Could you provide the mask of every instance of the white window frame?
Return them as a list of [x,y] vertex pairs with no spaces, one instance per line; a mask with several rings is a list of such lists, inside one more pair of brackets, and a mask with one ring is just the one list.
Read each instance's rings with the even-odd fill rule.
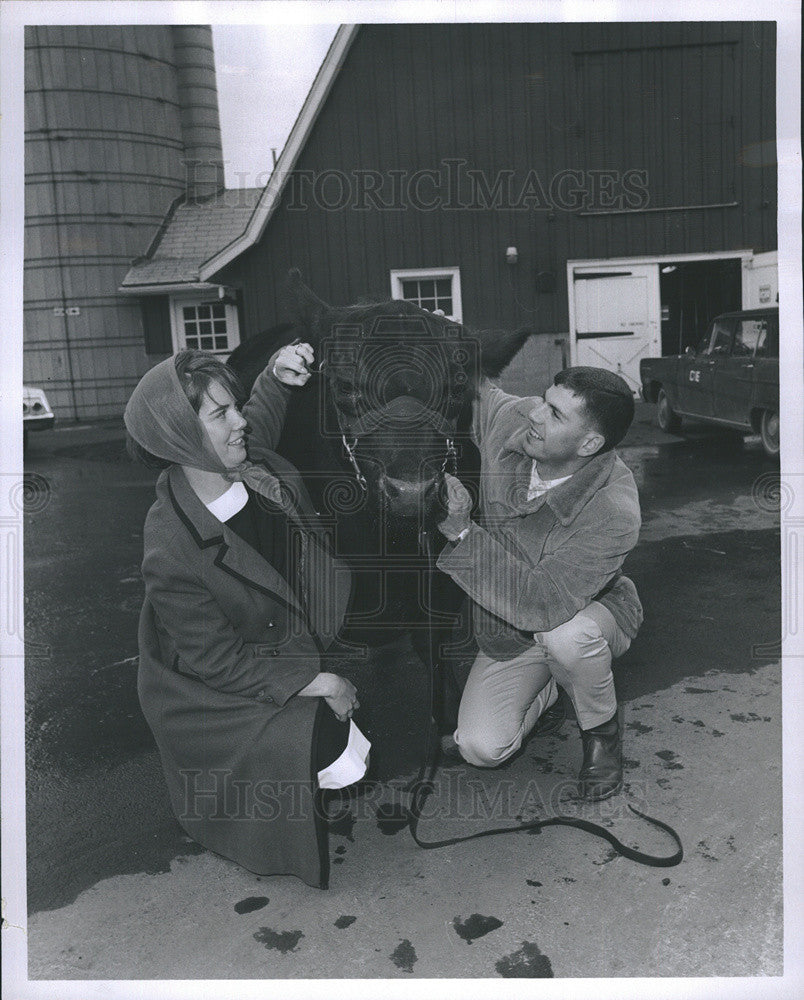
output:
[[392,299],[403,300],[402,285],[403,280],[439,279],[450,278],[452,282],[452,293],[453,313],[447,318],[459,323],[463,323],[461,294],[460,267],[454,266],[452,267],[405,269],[394,269],[390,270],[391,292]]
[[[173,353],[186,349],[183,310],[186,306],[211,305],[220,303],[220,297],[215,293],[204,293],[189,295],[171,296],[170,301],[171,331]],[[225,361],[229,355],[240,343],[239,320],[236,303],[224,303],[227,331],[228,345],[225,351],[218,350],[211,352]]]

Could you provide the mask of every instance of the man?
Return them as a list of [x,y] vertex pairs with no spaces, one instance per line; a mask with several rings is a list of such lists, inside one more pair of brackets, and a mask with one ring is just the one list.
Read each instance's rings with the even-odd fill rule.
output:
[[439,528],[449,540],[437,563],[471,597],[474,629],[480,650],[469,675],[460,703],[456,733],[445,739],[445,750],[457,749],[466,761],[479,767],[495,767],[513,755],[536,724],[545,733],[559,727],[562,719],[556,681],[566,690],[574,706],[582,737],[583,761],[579,776],[579,792],[587,800],[604,799],[620,791],[623,782],[621,740],[611,662],[627,650],[641,623],[642,609],[633,583],[620,572],[622,563],[637,541],[641,521],[638,494],[632,474],[613,450],[628,430],[634,415],[633,395],[622,378],[606,370],[580,366],[561,371],[541,399],[511,396],[484,380],[474,414],[473,437],[481,452],[479,522],[470,521],[471,499],[459,480],[448,476],[448,516]]

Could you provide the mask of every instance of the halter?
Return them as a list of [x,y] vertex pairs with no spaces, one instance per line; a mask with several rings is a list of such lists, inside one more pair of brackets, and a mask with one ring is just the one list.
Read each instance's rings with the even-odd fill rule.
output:
[[[341,440],[345,454],[353,470],[357,484],[363,493],[368,493],[368,482],[360,467],[355,453],[359,440],[359,435],[353,433],[351,444],[345,432],[351,428],[344,428],[340,411],[337,405],[333,404],[341,434]],[[453,476],[457,474],[457,451],[452,437],[445,434],[445,455],[438,474],[442,475],[448,471]],[[326,368],[326,362],[322,361],[317,368],[308,368],[308,373],[323,375]],[[357,422],[363,424],[363,418],[359,418]]]
[[[367,493],[368,489],[367,481],[359,466],[355,453],[359,438],[355,437],[351,444],[347,440],[346,435],[342,433],[341,438],[346,454],[354,472],[356,480],[362,492]],[[338,414],[339,423],[340,418]]]
[[[355,452],[357,446],[360,440],[356,435],[350,443],[347,438],[345,433],[341,433],[341,440],[348,460],[354,472],[356,481],[363,492],[367,494],[368,484],[365,476],[361,470]],[[445,437],[445,455],[438,474],[442,475],[447,471],[454,476],[457,472],[457,451],[452,437]],[[340,414],[338,418],[340,423]]]

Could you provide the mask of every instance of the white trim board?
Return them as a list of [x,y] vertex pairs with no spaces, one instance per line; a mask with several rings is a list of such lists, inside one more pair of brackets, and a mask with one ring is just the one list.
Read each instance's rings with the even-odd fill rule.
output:
[[145,284],[137,286],[122,286],[117,289],[119,294],[131,297],[149,295],[162,295],[216,292],[221,286],[215,283],[201,282],[174,283],[160,284]]
[[736,258],[748,261],[754,257],[754,251],[750,249],[745,250],[682,254],[652,255],[629,257],[585,259],[567,260],[567,272],[569,277],[573,268],[589,266],[599,267],[612,265],[621,266],[631,265],[636,266],[641,264],[687,262]]
[[267,184],[243,233],[232,242],[202,264],[199,270],[199,279],[206,281],[259,241],[278,204],[288,178],[293,170],[359,29],[360,24],[340,25],[315,79]]

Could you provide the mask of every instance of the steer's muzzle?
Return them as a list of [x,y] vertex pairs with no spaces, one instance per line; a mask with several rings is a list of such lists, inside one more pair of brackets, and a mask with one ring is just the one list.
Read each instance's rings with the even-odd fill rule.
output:
[[383,473],[379,478],[378,483],[380,491],[384,497],[391,512],[400,516],[414,516],[425,509],[425,505],[430,501],[435,485],[435,480],[416,481],[403,479],[396,479]]

